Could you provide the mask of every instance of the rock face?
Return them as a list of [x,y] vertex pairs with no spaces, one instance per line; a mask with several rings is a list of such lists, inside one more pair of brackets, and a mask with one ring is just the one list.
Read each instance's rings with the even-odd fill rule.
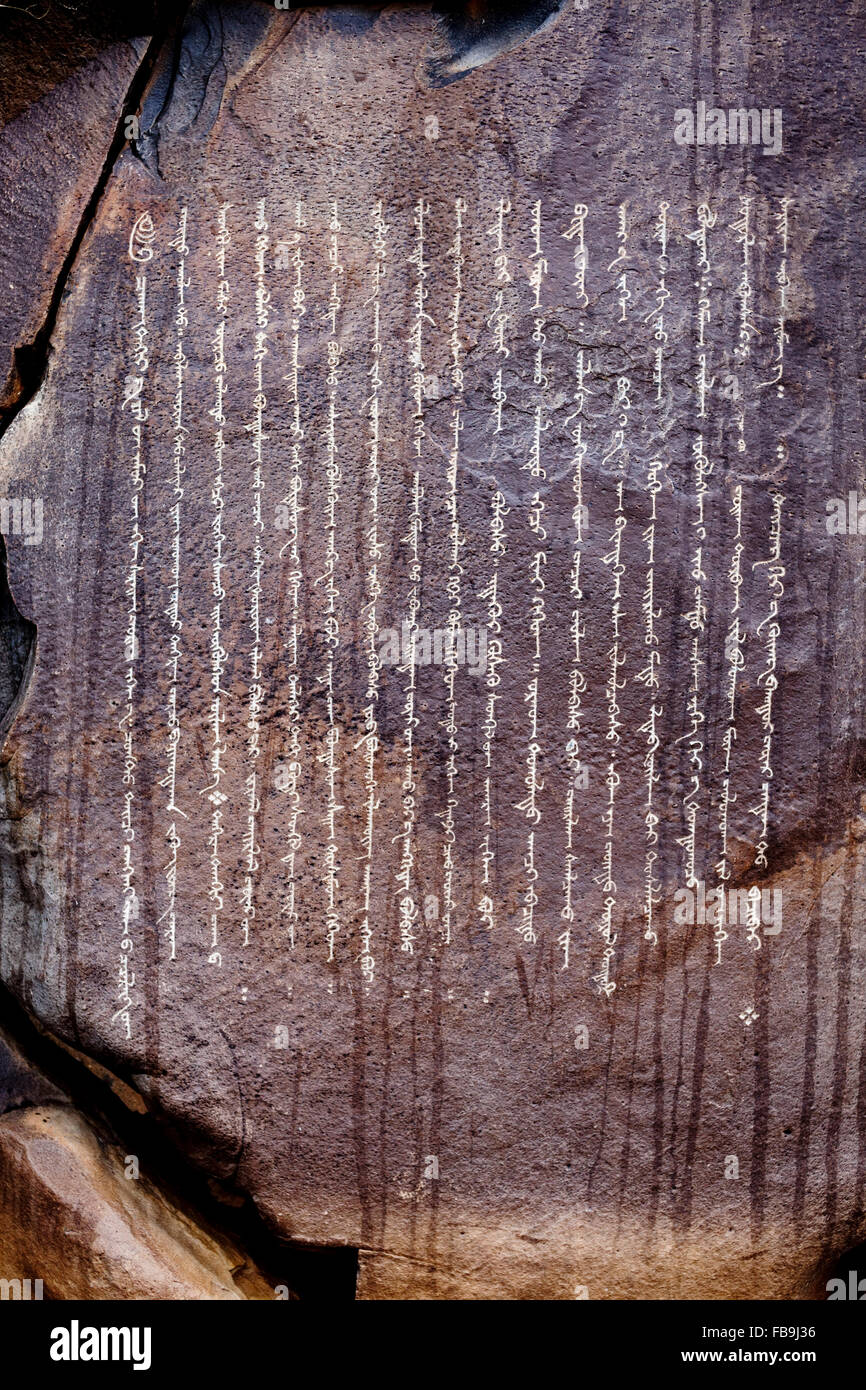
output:
[[29,382],[31,355],[45,323],[64,264],[76,238],[120,124],[125,101],[148,48],[140,30],[111,15],[112,6],[96,4],[75,15],[53,12],[48,32],[31,15],[6,8],[0,16],[0,176],[4,233],[0,256],[0,277],[4,304],[0,343],[0,418],[9,410]]
[[147,1183],[126,1178],[122,1154],[101,1145],[83,1117],[67,1106],[43,1105],[0,1117],[0,1240],[5,1270],[12,1270],[15,1278],[43,1279],[44,1297],[58,1299],[171,1299],[206,1300],[273,1299],[274,1291],[255,1271],[246,1269],[243,1256],[206,1235],[163,1200]]
[[[3,757],[2,980],[57,1035],[135,1083],[197,1165],[247,1190],[277,1233],[300,1242],[360,1249],[359,1298],[819,1297],[827,1264],[866,1234],[862,744],[862,543],[855,518],[864,465],[859,396],[862,184],[852,112],[862,78],[854,19],[791,6],[746,31],[741,11],[687,6],[543,7],[520,24],[438,28],[427,8],[292,10],[217,3],[192,7],[179,54],[166,47],[142,101],[139,139],[117,158],[71,272],[43,385],[0,444],[0,494],[23,502],[7,540],[10,592],[37,639]],[[13,1115],[3,1149],[24,1165],[47,1116],[54,1153],[96,1161],[65,1111]],[[819,62],[826,76],[820,118],[809,105]]]
[[41,1297],[55,1299],[123,1299],[262,1300],[275,1298],[274,1289],[248,1259],[228,1241],[206,1229],[157,1188],[141,1170],[137,1155],[126,1155],[110,1135],[96,1130],[74,1106],[69,1095],[40,1071],[0,1029],[0,1279],[42,1282]]

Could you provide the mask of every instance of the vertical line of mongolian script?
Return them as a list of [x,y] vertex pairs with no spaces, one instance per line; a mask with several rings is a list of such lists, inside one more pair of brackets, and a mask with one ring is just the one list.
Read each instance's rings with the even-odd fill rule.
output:
[[528,572],[530,599],[529,615],[530,671],[524,698],[527,722],[524,783],[526,795],[516,807],[530,824],[527,834],[523,865],[525,881],[520,920],[516,930],[526,945],[537,943],[535,911],[539,900],[536,887],[539,878],[536,835],[543,814],[537,800],[545,784],[539,773],[539,761],[542,753],[539,724],[539,687],[542,651],[542,631],[547,621],[544,572],[547,564],[546,529],[543,523],[545,503],[541,495],[541,485],[548,477],[543,462],[543,436],[549,427],[545,391],[549,384],[545,363],[546,311],[543,298],[548,265],[543,246],[541,200],[533,203],[529,280],[532,302],[533,384],[536,391],[529,456],[520,467],[531,475],[532,485],[527,502],[527,520],[534,546]]
[[291,300],[289,370],[286,376],[290,417],[290,435],[288,487],[277,508],[278,526],[288,532],[280,554],[289,595],[289,614],[285,646],[288,654],[286,685],[288,736],[286,760],[276,784],[286,799],[285,830],[286,853],[280,861],[285,867],[285,881],[281,897],[280,912],[285,921],[290,947],[295,948],[299,924],[297,858],[302,846],[300,819],[303,813],[301,794],[303,768],[301,700],[302,690],[300,661],[301,601],[304,578],[301,550],[300,527],[304,461],[303,451],[304,431],[301,412],[301,326],[307,311],[304,272],[306,261],[305,216],[302,202],[297,199],[294,214],[294,227],[286,247],[287,265],[278,260],[279,267],[291,271]]
[[382,442],[381,395],[384,385],[382,369],[383,336],[382,325],[382,287],[385,276],[389,228],[385,221],[382,201],[378,199],[371,214],[373,260],[370,291],[367,303],[371,319],[368,374],[369,394],[366,403],[368,427],[367,477],[369,506],[365,534],[366,578],[362,621],[367,671],[362,735],[355,746],[363,750],[364,819],[363,826],[362,912],[360,962],[362,976],[369,985],[373,983],[376,963],[373,944],[372,895],[376,811],[380,807],[376,765],[380,744],[378,709],[380,681],[379,672],[379,600],[382,594],[381,564],[383,556],[383,545],[380,535],[379,497],[382,479],[380,464]]
[[177,939],[177,900],[179,853],[181,845],[180,820],[186,820],[186,815],[177,804],[177,777],[179,749],[182,736],[182,711],[180,707],[182,648],[182,620],[180,614],[183,542],[182,531],[186,443],[187,429],[184,423],[184,384],[188,366],[184,341],[188,320],[186,294],[189,284],[186,267],[188,253],[187,234],[187,210],[184,206],[180,214],[177,232],[169,244],[177,256],[176,274],[175,335],[173,362],[174,392],[171,406],[173,503],[169,510],[171,553],[169,599],[165,614],[168,620],[168,640],[169,656],[165,666],[168,672],[166,761],[165,774],[159,783],[165,793],[164,814],[170,819],[165,834],[170,856],[164,868],[166,907],[159,921],[165,923],[164,935],[169,944],[171,960],[176,959]]
[[413,955],[419,911],[415,895],[417,788],[415,758],[415,731],[418,725],[416,710],[416,642],[422,574],[421,545],[423,491],[420,472],[426,434],[424,413],[425,327],[436,326],[426,307],[429,291],[426,283],[429,269],[425,248],[426,222],[430,208],[422,197],[415,204],[413,219],[413,250],[409,260],[413,275],[412,294],[413,310],[410,324],[408,361],[412,407],[412,449],[413,463],[407,532],[402,541],[405,548],[407,572],[404,625],[407,639],[399,672],[404,677],[403,726],[403,772],[401,784],[402,825],[397,838],[401,848],[397,878],[399,893],[399,923],[401,952]]
[[[762,778],[758,805],[751,810],[751,815],[758,820],[759,832],[754,861],[755,867],[768,869],[770,791],[773,774],[774,699],[777,688],[778,645],[781,634],[779,618],[786,572],[782,555],[782,527],[785,497],[778,485],[774,483],[769,488],[770,517],[767,559],[753,563],[753,570],[764,569],[767,588],[767,612],[757,627],[757,636],[763,646],[763,666],[756,681],[764,696],[757,710],[761,724],[761,744],[760,767]],[[775,386],[777,399],[783,400],[785,395],[784,376],[785,347],[788,340],[786,317],[790,282],[787,271],[790,229],[789,220],[790,198],[782,197],[774,217],[776,235],[780,249],[780,260],[775,279],[778,287],[778,301],[774,326],[774,371],[766,386]],[[774,472],[782,471],[788,462],[788,446],[784,433],[780,433],[776,444]],[[749,934],[754,946],[756,931]]]
[[342,477],[337,444],[342,353],[338,333],[338,318],[342,304],[340,289],[344,270],[340,258],[340,234],[342,230],[337,205],[334,201],[328,226],[328,259],[330,282],[327,316],[329,332],[326,348],[327,419],[324,433],[326,490],[325,517],[325,565],[319,581],[324,586],[326,663],[322,682],[326,696],[327,724],[324,750],[318,757],[325,767],[327,791],[324,825],[326,830],[325,861],[325,928],[328,962],[334,961],[336,942],[342,930],[340,895],[340,872],[337,818],[342,809],[337,796],[338,750],[340,731],[335,708],[335,662],[341,639],[338,603],[338,512]]
[[447,752],[445,764],[446,806],[443,816],[443,899],[442,932],[445,945],[450,944],[455,911],[454,886],[455,871],[454,846],[456,841],[455,814],[458,804],[458,721],[455,685],[458,672],[458,639],[461,632],[461,552],[463,547],[458,504],[458,470],[464,401],[463,350],[460,333],[460,320],[465,259],[463,249],[463,221],[466,208],[465,202],[459,196],[454,203],[454,235],[448,254],[453,263],[453,281],[449,335],[450,375],[454,398],[450,423],[451,437],[446,474],[447,491],[448,543],[447,596],[449,606],[446,625],[447,638],[443,674],[446,690],[446,714],[444,722]]
[[706,546],[708,536],[707,501],[714,465],[709,456],[708,426],[710,393],[712,385],[708,370],[708,347],[706,329],[710,316],[711,267],[707,232],[715,220],[702,206],[698,211],[698,228],[690,234],[699,246],[698,306],[696,318],[697,332],[695,346],[694,385],[696,434],[692,446],[692,490],[690,500],[692,514],[689,524],[693,547],[688,554],[692,605],[683,616],[687,642],[689,679],[686,713],[687,730],[679,740],[686,748],[688,789],[683,799],[682,812],[687,832],[677,842],[684,852],[685,883],[690,890],[696,888],[704,868],[699,863],[698,823],[706,803],[706,685],[708,625]]
[[264,701],[262,638],[262,578],[265,561],[263,538],[264,447],[267,437],[264,424],[267,400],[264,388],[264,363],[268,354],[269,296],[266,271],[269,241],[265,202],[262,198],[258,202],[254,221],[255,241],[254,279],[255,305],[255,331],[253,337],[254,392],[251,418],[246,427],[251,437],[250,508],[252,527],[252,559],[249,589],[248,633],[249,637],[247,696],[247,741],[246,814],[243,840],[244,878],[242,892],[242,945],[249,946],[255,911],[255,886],[259,863],[257,833],[260,798],[258,763],[261,753],[261,719]]
[[135,800],[138,768],[137,731],[140,640],[139,635],[139,576],[143,570],[142,553],[145,538],[142,528],[142,507],[146,467],[144,453],[145,426],[150,414],[145,390],[150,366],[147,263],[154,257],[155,228],[149,212],[138,216],[129,235],[128,255],[133,267],[133,313],[126,352],[126,373],[121,413],[129,411],[129,470],[127,559],[124,571],[126,618],[123,640],[124,690],[123,712],[119,725],[123,751],[121,831],[121,925],[117,979],[117,1007],[112,1020],[123,1027],[126,1038],[131,1038],[133,997],[136,976],[133,961],[136,945],[133,925],[140,917],[142,887],[135,852]]
[[223,807],[227,798],[221,787],[224,774],[226,707],[228,692],[222,684],[228,655],[223,643],[223,609],[226,593],[223,583],[224,557],[227,535],[225,531],[224,463],[226,415],[225,411],[228,383],[226,336],[230,299],[226,260],[231,238],[228,226],[229,204],[223,203],[219,209],[215,245],[217,273],[214,301],[215,326],[212,341],[213,376],[209,414],[213,422],[211,504],[211,561],[210,704],[209,708],[210,748],[208,763],[211,781],[203,791],[211,807],[208,839],[209,861],[209,964],[221,964],[221,915],[224,909],[225,885],[223,881],[220,842],[225,832]]
[[[486,607],[487,657],[483,730],[484,784],[482,807],[484,831],[480,846],[482,893],[478,903],[478,913],[483,926],[489,931],[496,927],[496,894],[497,888],[494,807],[495,754],[497,731],[496,706],[501,697],[499,667],[505,663],[502,623],[503,609],[499,592],[500,565],[507,552],[506,518],[510,511],[497,479],[492,477],[488,525],[490,566],[488,578],[479,595]],[[496,364],[492,379],[494,455],[497,438],[503,431],[503,413],[507,398],[504,382],[504,366],[511,354],[507,342],[510,317],[506,305],[506,289],[513,283],[505,241],[506,218],[511,212],[511,203],[500,198],[493,223],[486,231],[492,240],[491,263],[493,286],[493,300],[488,321]]]
[[[563,901],[559,916],[563,926],[558,939],[563,971],[569,969],[575,916],[574,895],[578,860],[575,837],[579,819],[576,807],[579,793],[587,784],[581,759],[581,732],[584,715],[583,698],[587,689],[587,680],[583,665],[582,643],[586,633],[585,617],[582,612],[581,563],[587,523],[587,509],[584,502],[584,467],[588,446],[585,434],[588,398],[594,393],[590,385],[592,362],[588,351],[581,346],[577,352],[572,400],[575,407],[565,422],[571,439],[572,509],[572,539],[569,589],[572,603],[570,621],[570,654],[566,727],[566,755],[568,775],[563,815],[565,830],[565,858],[562,883]],[[570,224],[562,235],[572,247],[574,304],[580,316],[579,329],[584,329],[584,315],[589,302],[586,290],[588,263],[586,225],[589,209],[585,204],[576,204]]]

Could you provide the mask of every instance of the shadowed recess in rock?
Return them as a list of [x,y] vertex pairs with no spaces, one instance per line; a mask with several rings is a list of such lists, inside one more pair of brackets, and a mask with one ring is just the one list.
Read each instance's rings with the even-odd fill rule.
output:
[[6,560],[5,540],[0,535],[0,738],[4,737],[13,718],[15,708],[22,693],[26,675],[31,665],[35,647],[36,627],[19,612],[9,589]]
[[[35,1023],[5,991],[0,992],[0,1126],[16,1112],[39,1110],[45,1129],[43,1143],[62,1141],[64,1112],[86,1147],[91,1130],[105,1154],[134,1155],[143,1181],[156,1200],[144,1206],[152,1214],[178,1212],[180,1219],[246,1261],[233,1272],[243,1296],[260,1302],[273,1288],[275,1299],[340,1302],[354,1301],[358,1267],[358,1250],[351,1247],[294,1245],[271,1234],[251,1201],[224,1184],[206,1180],[185,1162],[136,1093],[103,1068],[61,1044]],[[29,1276],[43,1279],[51,1290],[50,1259],[46,1252],[43,1261],[36,1255]],[[9,1268],[11,1252],[4,1241],[2,1187],[0,1182],[0,1268]],[[31,1179],[29,1172],[7,1173],[11,1191],[22,1192]],[[163,1242],[164,1231],[139,1229],[143,1249]],[[63,1184],[55,1184],[54,1201],[64,1202]],[[75,1191],[71,1185],[68,1192],[70,1214],[75,1206]],[[112,1191],[111,1169],[102,1175]],[[87,1181],[83,1169],[78,1169],[75,1180]],[[13,1142],[10,1152],[21,1154]]]
[[448,0],[434,9],[445,48],[431,59],[429,69],[431,81],[438,86],[451,82],[514,47],[542,29],[562,8],[564,0],[476,0]]

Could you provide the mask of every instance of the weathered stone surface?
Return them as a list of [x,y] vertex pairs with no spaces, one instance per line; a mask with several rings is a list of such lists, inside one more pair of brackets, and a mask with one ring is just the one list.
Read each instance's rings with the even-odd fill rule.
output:
[[92,5],[74,14],[51,7],[41,15],[5,7],[0,12],[0,192],[4,236],[0,245],[0,282],[4,308],[0,321],[0,418],[15,402],[22,388],[22,366],[15,351],[32,349],[44,325],[62,268],[101,174],[120,122],[124,101],[148,46],[141,34],[151,16],[149,5],[139,11],[137,28],[106,5]]
[[[153,1184],[152,1167],[143,1175],[138,1155],[127,1155],[101,1111],[98,1130],[90,1124],[68,1091],[49,1078],[4,1029],[0,1029],[0,1279],[25,1281],[42,1280],[40,1296],[51,1298],[274,1299],[274,1289],[247,1254],[167,1191],[171,1174],[159,1171],[161,1189]],[[65,1049],[117,1095],[128,1109],[142,1111],[141,1097],[75,1049]],[[49,1043],[42,1048],[57,1062]],[[165,1150],[173,1174],[178,1168]],[[282,1296],[295,1297],[285,1286]]]
[[5,1278],[42,1279],[45,1297],[57,1299],[153,1299],[226,1300],[274,1298],[273,1290],[236,1250],[208,1235],[158,1194],[147,1180],[126,1178],[123,1154],[99,1140],[84,1118],[69,1106],[39,1105],[0,1116],[0,1250]]
[[[9,537],[10,589],[38,634],[34,670],[4,752],[5,833],[0,968],[7,985],[56,1032],[134,1082],[210,1174],[237,1179],[283,1235],[361,1248],[360,1297],[816,1297],[827,1262],[865,1236],[861,539],[827,532],[827,502],[864,486],[860,412],[862,175],[852,114],[862,75],[855,19],[790,5],[752,26],[735,7],[564,7],[538,35],[446,65],[427,9],[274,12],[244,4],[200,7],[173,81],[162,67],[142,111],[142,144],[119,159],[72,276],[45,385],[0,446],[0,492],[45,499],[44,543]],[[489,626],[493,484],[508,504],[498,589],[504,654],[494,754],[494,882],[484,891],[485,677],[458,670],[453,709],[442,666],[418,669],[411,884],[404,888],[407,669],[385,663],[377,673],[374,838],[369,909],[364,904],[370,571],[376,551],[379,636],[409,612],[414,472],[419,478],[418,626],[444,628],[458,577],[461,623]],[[783,111],[782,151],[677,145],[674,112],[701,102]],[[718,929],[675,915],[690,874],[703,883],[781,892],[782,918]],[[215,376],[221,208],[226,228],[222,590],[214,593]],[[743,668],[739,674],[727,854],[721,848],[733,555],[742,543]],[[379,535],[371,542],[370,452],[377,202],[386,252],[380,289]],[[646,772],[652,699],[658,702],[657,840],[646,841]],[[538,822],[525,815],[534,675],[538,674]],[[503,282],[507,359],[496,354],[498,210],[511,279]],[[645,605],[653,461],[659,460],[651,642]],[[575,598],[584,625],[580,730],[572,728]],[[609,695],[617,575],[625,684]],[[293,445],[302,485],[297,558],[291,551]],[[700,414],[700,299],[707,298],[706,414]],[[461,300],[454,330],[456,199],[462,199]],[[565,815],[570,790],[574,820],[570,923]],[[576,455],[589,525],[574,535]],[[699,259],[700,207],[711,213],[707,272]],[[577,208],[584,207],[587,263],[575,265]],[[295,312],[299,304],[298,426],[293,433]],[[785,289],[782,375],[775,376],[780,286]],[[327,820],[329,750],[335,748],[334,831]],[[588,784],[577,781],[568,741],[578,733]],[[332,454],[328,371],[339,356]],[[658,652],[658,688],[640,682],[649,649]],[[147,472],[135,490],[136,410]],[[503,431],[495,433],[497,367],[503,366]],[[134,642],[130,642],[130,564],[137,558]],[[456,470],[449,473],[455,408],[462,412]],[[212,725],[215,659],[225,724]],[[147,340],[134,336],[145,276]],[[773,689],[772,749],[759,711]],[[303,810],[293,850],[290,815],[295,790]],[[625,218],[626,308],[617,253]],[[538,670],[532,625],[544,595]],[[813,106],[817,63],[826,83],[819,114]],[[645,918],[647,863],[653,884],[653,923]],[[338,641],[326,608],[331,565]],[[294,570],[302,575],[292,644]]]

